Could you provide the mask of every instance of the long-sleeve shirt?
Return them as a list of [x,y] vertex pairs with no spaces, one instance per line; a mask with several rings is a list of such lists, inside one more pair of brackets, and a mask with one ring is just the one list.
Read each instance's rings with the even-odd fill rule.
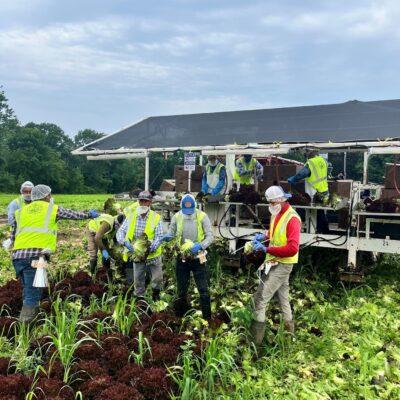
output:
[[[8,215],[8,224],[11,226],[13,226],[15,219],[15,212],[19,209],[21,208],[18,202],[17,203],[17,199],[14,199],[14,200],[10,202],[7,209]],[[30,203],[31,202],[27,202],[22,199],[22,200],[26,205]]]
[[[150,251],[155,252],[161,243],[161,239],[163,235],[163,226],[161,218],[158,224],[155,229],[155,234],[153,240],[151,240]],[[149,210],[143,219],[142,215],[137,215],[136,225],[135,232],[135,237],[138,237],[144,232],[149,214]],[[129,228],[128,221],[129,220],[127,217],[117,232],[116,237],[119,244],[124,245],[125,239],[127,233]]]
[[[214,188],[213,189],[214,193],[218,193],[221,191],[225,184],[226,178],[226,170],[225,166],[222,166],[219,173],[219,178],[218,182]],[[209,185],[208,187],[207,178],[207,170],[205,170],[203,174],[201,191],[204,193],[208,193]],[[215,168],[218,166],[218,162],[216,166],[212,166],[208,164],[210,167],[210,174],[214,173]]]
[[[237,159],[236,165],[239,176],[242,176],[250,174],[253,175],[254,173],[254,171],[249,171],[245,170],[241,159],[239,159],[238,161]],[[263,175],[263,166],[256,160],[255,168],[256,172],[256,176],[258,180],[262,180],[261,179]]]
[[[103,240],[108,238],[105,238],[106,233],[110,231],[111,227],[110,226],[107,222],[103,221],[100,226],[99,230],[96,232],[95,237],[94,239],[96,244],[100,251],[107,249]],[[106,244],[109,240],[105,240]]]
[[292,178],[294,181],[294,183],[296,183],[302,180],[311,175],[311,172],[308,166],[306,165]]
[[[197,221],[195,213],[192,214],[188,215],[183,214],[183,223],[182,240],[181,244],[187,239],[197,243],[198,227]],[[205,249],[212,244],[214,239],[211,227],[211,224],[208,216],[206,215],[201,222],[204,234],[204,240],[200,243],[202,248]],[[176,220],[177,214],[175,214],[172,219],[169,228],[169,234],[175,236],[177,232],[177,224]]]
[[[274,246],[268,247],[268,253],[276,257],[281,257],[279,258],[287,257],[291,257],[295,255],[299,250],[300,235],[301,229],[301,222],[296,218],[291,218],[287,225],[286,231],[287,233],[287,243],[285,246],[273,247]],[[289,207],[289,204],[286,202],[279,213],[275,218],[273,228],[275,228],[283,214],[284,214]],[[269,234],[270,230],[266,234],[266,239],[270,238]]]
[[[87,212],[76,211],[64,208],[59,206],[57,210],[56,221],[63,220],[81,220],[90,218],[89,213]],[[24,249],[14,250],[12,254],[12,259],[17,259],[33,257],[39,256],[43,249],[39,248],[28,248]],[[13,228],[11,234],[11,240],[13,244],[14,242],[16,233],[17,225],[14,221]]]

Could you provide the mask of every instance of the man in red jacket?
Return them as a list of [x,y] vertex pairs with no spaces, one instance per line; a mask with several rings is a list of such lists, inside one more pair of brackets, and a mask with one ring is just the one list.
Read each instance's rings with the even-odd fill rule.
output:
[[254,245],[252,249],[266,253],[265,267],[261,272],[260,283],[254,296],[254,302],[255,320],[252,321],[251,328],[251,334],[255,345],[259,353],[265,332],[265,313],[266,307],[274,295],[278,295],[279,302],[282,313],[286,331],[294,334],[294,324],[292,316],[292,312],[289,301],[289,277],[294,265],[298,260],[299,245],[301,226],[301,219],[294,209],[287,203],[287,199],[291,197],[291,194],[286,194],[280,186],[270,186],[265,193],[266,198],[269,203],[269,209],[271,216],[270,228],[266,235],[262,233],[256,235],[253,241]]

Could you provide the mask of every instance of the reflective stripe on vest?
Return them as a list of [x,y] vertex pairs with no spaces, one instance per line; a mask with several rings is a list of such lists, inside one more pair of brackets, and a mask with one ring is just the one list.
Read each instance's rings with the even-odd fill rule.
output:
[[[155,234],[155,230],[160,221],[161,216],[152,210],[150,210],[148,214],[145,228],[144,233],[146,233],[148,240],[150,241],[154,238]],[[133,238],[137,237],[136,233],[137,213],[138,215],[137,208],[134,212],[129,215],[127,232],[125,238],[126,241],[132,242]],[[149,254],[147,259],[151,259],[160,256],[162,252],[162,248],[160,245],[155,252]]]
[[21,209],[16,211],[15,217],[17,226],[14,246],[13,250],[32,248],[48,248],[54,251],[56,250],[57,225],[56,219],[58,206],[41,200],[30,203]]
[[328,184],[327,180],[328,168],[326,160],[322,156],[317,156],[308,160],[306,164],[309,168],[311,173],[311,175],[305,179],[312,187],[320,193],[328,191]]
[[244,171],[253,171],[255,168],[257,161],[253,157],[248,165],[242,156],[240,159],[236,161],[235,171],[234,176],[234,180],[238,180],[241,185],[246,185],[251,184],[253,177],[254,176],[248,175],[240,176],[238,170],[238,166],[239,162],[242,164]]
[[19,209],[23,208],[23,207],[28,204],[23,200],[23,196],[22,195],[13,200],[17,203]]
[[123,212],[125,215],[127,217],[136,210],[136,209],[139,205],[139,201],[137,201],[124,208]]
[[[290,206],[281,217],[275,227],[275,217],[271,218],[270,229],[270,247],[279,247],[287,245],[287,226],[289,222],[292,218],[297,218],[301,223],[301,218],[293,208]],[[266,259],[267,261],[272,260],[280,262],[286,264],[292,264],[298,262],[298,251],[294,256],[288,257],[276,257],[267,253]]]
[[91,220],[88,225],[88,229],[92,232],[97,233],[99,230],[102,223],[105,222],[110,226],[110,229],[104,234],[107,235],[112,232],[114,223],[114,217],[108,214],[101,214],[100,216],[96,218]]
[[[224,168],[224,165],[222,163],[218,162],[213,171],[212,173],[211,171],[211,167],[208,163],[206,166],[206,177],[208,188],[208,192],[211,193],[212,189],[214,189],[217,185],[219,181],[219,177],[221,168]],[[223,189],[225,188],[221,188],[221,192]]]
[[[197,242],[200,243],[204,240],[205,234],[204,236],[204,231],[202,225],[202,221],[205,217],[206,215],[207,214],[199,210],[196,210],[197,228]],[[176,235],[178,239],[178,243],[182,245],[182,240],[184,221],[184,217],[181,211],[176,214],[177,233]]]

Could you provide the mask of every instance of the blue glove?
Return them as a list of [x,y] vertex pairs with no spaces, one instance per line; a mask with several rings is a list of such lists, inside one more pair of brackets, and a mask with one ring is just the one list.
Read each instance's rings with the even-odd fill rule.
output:
[[261,251],[265,253],[267,253],[267,247],[263,245],[263,244],[259,242],[255,242],[254,247],[253,245],[253,250],[256,251]]
[[129,241],[125,241],[124,244],[124,245],[128,250],[131,254],[132,252],[133,254],[134,250],[130,242]]
[[110,256],[107,250],[105,249],[103,250],[102,251],[102,257],[106,260],[107,260],[111,257]]
[[89,210],[88,214],[91,219],[99,217],[101,215],[94,209],[90,209],[92,210]]
[[197,254],[201,249],[202,251],[202,247],[200,243],[195,243],[190,250],[190,252],[193,254]]
[[174,237],[175,236],[168,234],[166,234],[162,236],[161,241],[163,242],[167,242],[171,241]]
[[287,181],[292,184],[295,184],[293,185],[297,184],[297,182],[295,178],[295,176],[291,176],[293,177],[289,177]]
[[266,236],[262,233],[258,233],[254,236],[254,240],[258,242],[262,242],[266,240]]

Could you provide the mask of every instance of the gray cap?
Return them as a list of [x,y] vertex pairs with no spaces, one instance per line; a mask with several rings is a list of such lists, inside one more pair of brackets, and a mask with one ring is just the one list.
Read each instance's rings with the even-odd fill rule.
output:
[[40,184],[33,187],[31,194],[32,201],[40,200],[46,197],[51,193],[51,189],[50,187],[45,185]]
[[138,200],[148,200],[152,201],[153,197],[152,194],[148,191],[144,191],[140,192],[140,193],[138,197]]

